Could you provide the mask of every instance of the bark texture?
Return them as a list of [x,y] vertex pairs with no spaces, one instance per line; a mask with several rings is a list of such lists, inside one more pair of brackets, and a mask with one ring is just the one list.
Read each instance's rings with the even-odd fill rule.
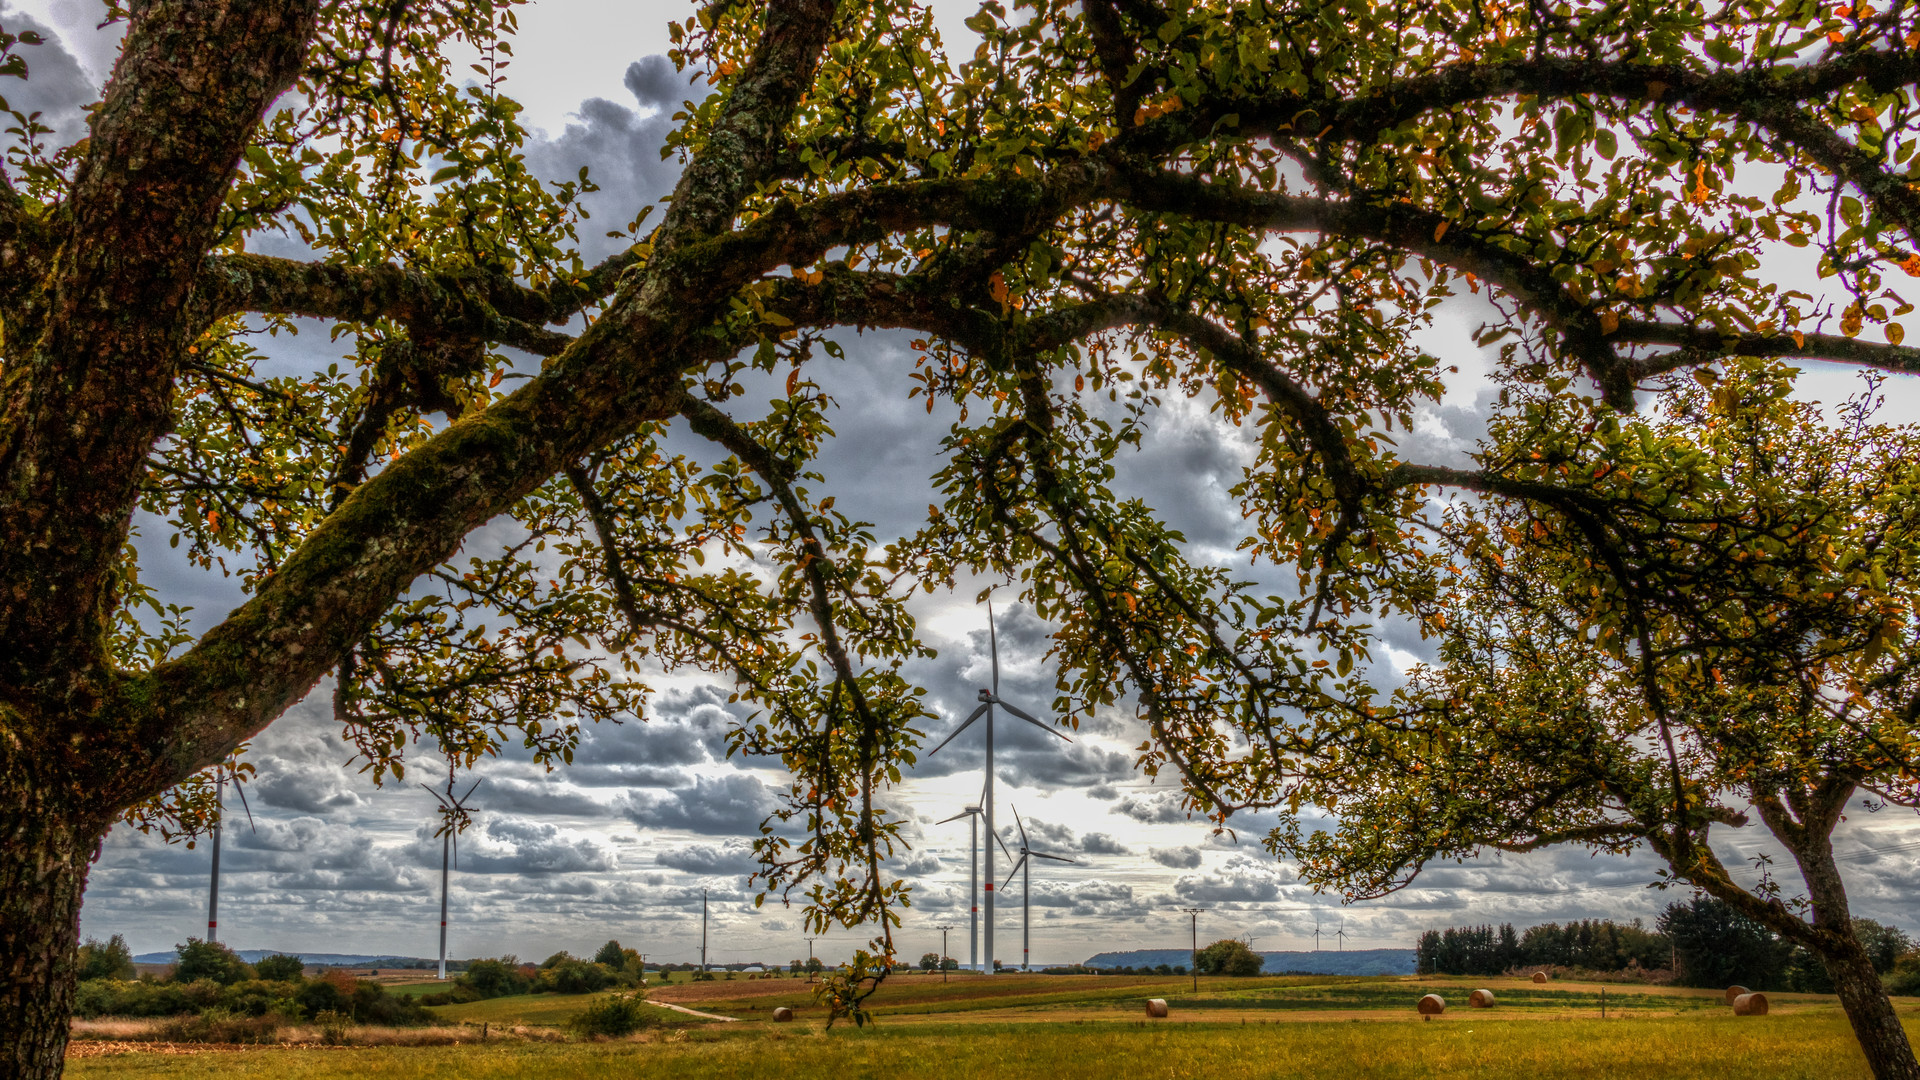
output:
[[6,823],[0,834],[0,1076],[9,1080],[60,1076],[63,1068],[74,992],[80,906],[90,862],[107,825],[95,807],[73,804],[60,773],[21,753],[21,745],[0,731],[7,744],[0,747],[0,820]]

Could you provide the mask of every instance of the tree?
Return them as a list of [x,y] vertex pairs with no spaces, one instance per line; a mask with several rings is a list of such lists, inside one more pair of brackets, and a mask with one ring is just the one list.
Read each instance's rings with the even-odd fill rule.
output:
[[261,980],[298,982],[304,978],[305,964],[298,956],[284,954],[270,954],[252,964],[256,975]]
[[1245,942],[1234,939],[1221,939],[1199,950],[1195,955],[1195,968],[1201,974],[1240,977],[1251,977],[1259,974],[1264,964],[1264,959],[1254,952]]
[[[1460,501],[1412,523],[1435,542],[1425,573],[1408,573],[1398,588],[1441,644],[1439,665],[1416,672],[1388,714],[1327,723],[1328,753],[1302,771],[1296,797],[1341,809],[1338,834],[1275,833],[1277,847],[1299,854],[1307,878],[1368,896],[1392,890],[1431,859],[1572,842],[1615,853],[1650,847],[1673,875],[1711,897],[1662,918],[1692,983],[1782,985],[1796,947],[1809,955],[1791,979],[1797,988],[1833,987],[1879,1075],[1908,1076],[1913,1054],[1851,915],[1831,836],[1857,792],[1869,806],[1915,805],[1914,716],[1920,708],[1920,651],[1913,633],[1920,588],[1920,429],[1875,424],[1873,388],[1842,406],[1835,425],[1817,404],[1792,400],[1788,373],[1757,359],[1699,373],[1668,389],[1656,416],[1570,426],[1566,404],[1536,395],[1512,420],[1495,423],[1486,454],[1502,462],[1486,486],[1515,500]],[[1806,894],[1788,894],[1763,854],[1757,885],[1740,885],[1707,842],[1714,827],[1745,825],[1749,808],[1795,863]]]
[[[1300,708],[1320,709],[1368,658],[1384,572],[1421,553],[1400,525],[1431,486],[1489,490],[1492,481],[1401,461],[1392,442],[1451,375],[1412,338],[1460,285],[1492,298],[1505,378],[1576,401],[1585,418],[1632,410],[1641,383],[1736,356],[1812,357],[1913,368],[1888,275],[1911,262],[1920,203],[1904,172],[1915,13],[1808,5],[1344,6],[1043,0],[1013,17],[995,0],[969,22],[982,46],[950,63],[929,13],[903,0],[770,0],[706,5],[676,29],[675,61],[697,79],[672,147],[685,169],[656,222],[636,207],[627,251],[588,267],[573,244],[585,177],[552,187],[525,172],[522,131],[500,77],[513,6],[438,0],[144,0],[107,9],[128,31],[83,143],[13,145],[0,198],[0,815],[0,1051],[23,1077],[61,1071],[88,858],[117,819],[189,836],[210,822],[214,778],[245,767],[235,752],[323,679],[373,778],[398,777],[418,742],[463,769],[510,738],[564,763],[584,722],[645,712],[639,666],[722,672],[763,715],[730,734],[736,750],[779,757],[795,777],[779,813],[807,825],[804,847],[774,829],[758,840],[769,894],[803,888],[811,925],[872,923],[883,962],[904,886],[879,870],[903,840],[878,795],[914,757],[920,696],[898,669],[922,652],[904,598],[978,574],[1009,578],[1054,623],[1066,715],[1137,703],[1152,729],[1142,768],[1177,773],[1194,808],[1215,816],[1287,799],[1261,755]],[[838,512],[810,462],[832,430],[818,366],[844,355],[835,327],[904,330],[922,344],[906,390],[954,418],[927,528],[890,546]],[[1258,433],[1244,489],[1249,554],[1299,568],[1303,595],[1274,599],[1226,567],[1194,563],[1149,506],[1112,495],[1115,454],[1138,444],[1169,396]],[[250,599],[199,636],[139,572],[136,509],[203,565],[233,568]],[[255,344],[294,315],[336,324],[342,362],[298,375],[264,375]],[[1763,256],[1792,248],[1832,278],[1838,299],[1808,298],[1766,278]],[[670,427],[710,440],[724,459],[704,470],[663,440]],[[0,33],[0,73],[27,76],[36,37]],[[1868,1040],[1877,1076],[1913,1076],[1911,1057]],[[307,261],[258,255],[258,240],[284,232],[312,250]],[[503,517],[508,541],[460,556],[469,533]],[[1752,165],[1782,178],[1772,206],[1743,187]],[[784,390],[763,410],[736,399],[785,371]],[[485,60],[470,94],[449,53]]]
[[254,977],[254,970],[228,947],[221,943],[189,938],[186,944],[176,946],[178,958],[172,975],[175,981],[183,983],[207,980],[226,985]]
[[1773,933],[1724,902],[1708,897],[1696,897],[1691,902],[1670,904],[1660,916],[1658,926],[1670,940],[1679,963],[1676,980],[1682,985],[1718,989],[1737,984],[1757,990],[1786,989],[1792,950],[1782,946]]
[[616,970],[624,969],[627,962],[627,951],[622,949],[617,940],[610,940],[604,945],[592,956],[592,962],[605,965]]
[[76,960],[76,980],[81,981],[96,979],[109,979],[129,981],[137,977],[129,948],[121,935],[114,934],[104,943],[90,937],[80,946]]
[[918,966],[924,971],[931,972],[941,967],[941,958],[937,952],[926,952],[920,959]]

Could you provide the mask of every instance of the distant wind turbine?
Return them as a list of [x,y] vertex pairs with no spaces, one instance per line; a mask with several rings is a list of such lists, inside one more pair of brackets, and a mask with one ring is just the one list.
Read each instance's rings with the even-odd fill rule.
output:
[[1014,873],[1021,873],[1023,882],[1023,932],[1022,971],[1029,970],[1030,920],[1030,900],[1031,892],[1030,881],[1031,859],[1046,859],[1063,863],[1078,865],[1074,860],[1037,851],[1031,849],[1023,824],[1016,810],[1014,811],[1021,838],[1018,860],[1014,862],[1007,880],[1010,884]]
[[[216,813],[212,832],[211,875],[207,937],[206,942],[211,943],[217,941],[217,918],[221,847],[224,812],[224,788],[228,778],[222,775],[216,784]],[[256,831],[238,774],[233,774],[232,779],[248,818],[250,831]]]
[[1314,931],[1314,952],[1320,951],[1320,941],[1321,931],[1320,916],[1316,912],[1316,917]]
[[484,779],[478,779],[457,799],[453,797],[453,775],[450,769],[445,797],[429,785],[421,784],[438,802],[447,821],[442,828],[443,850],[442,898],[439,928],[438,978],[443,981],[446,977],[449,877],[449,864],[457,866],[457,823],[454,819],[469,812],[466,802]]
[[965,817],[970,818],[970,871],[968,899],[970,912],[969,933],[969,967],[977,968],[979,964],[978,948],[979,944],[979,850],[978,837],[979,819],[983,811],[981,805],[973,805],[964,808],[960,813],[936,823],[943,824]]
[[[998,695],[999,677],[997,638],[991,602],[989,601],[989,625],[992,668],[992,688],[978,690],[979,706],[938,745],[928,754],[930,758],[982,716],[986,716],[985,737],[986,762],[984,791],[981,805],[986,833],[996,839],[993,811],[993,785],[994,707],[999,706],[1015,716],[1069,743],[1071,739],[1028,713],[1000,699]],[[979,970],[991,971],[994,955],[994,894],[991,846],[985,846],[985,867],[984,955]]]
[[1344,951],[1344,940],[1347,934],[1344,928],[1344,917],[1340,926],[1335,935],[1338,941],[1338,951]]

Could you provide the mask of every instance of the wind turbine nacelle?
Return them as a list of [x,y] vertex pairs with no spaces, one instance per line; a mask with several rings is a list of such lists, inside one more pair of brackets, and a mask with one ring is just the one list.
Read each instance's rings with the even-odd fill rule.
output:
[[993,700],[993,694],[991,690],[984,688],[978,690],[977,695],[977,700],[984,702],[989,702]]

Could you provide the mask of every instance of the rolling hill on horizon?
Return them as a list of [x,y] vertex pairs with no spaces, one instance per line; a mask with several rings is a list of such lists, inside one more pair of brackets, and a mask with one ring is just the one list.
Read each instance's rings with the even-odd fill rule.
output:
[[[1384,975],[1411,975],[1417,970],[1415,949],[1384,949],[1329,951],[1272,951],[1255,953],[1263,959],[1263,974]],[[1191,963],[1192,952],[1184,949],[1146,949],[1128,951],[1099,953],[1083,962],[1087,967],[1153,967],[1161,964],[1186,965]]]

